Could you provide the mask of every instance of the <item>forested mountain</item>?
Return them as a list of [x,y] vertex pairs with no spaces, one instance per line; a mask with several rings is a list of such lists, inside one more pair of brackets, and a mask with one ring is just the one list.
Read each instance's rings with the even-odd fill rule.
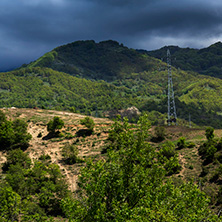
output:
[[206,48],[200,49],[185,48],[181,48],[177,46],[170,46],[166,47],[166,46],[160,49],[152,51],[139,50],[137,50],[143,54],[145,53],[146,54],[152,56],[156,58],[165,60],[166,62],[166,52],[167,48],[171,50],[170,51],[172,56],[172,65],[177,68],[179,68],[183,70],[188,70],[197,72],[201,74],[213,76],[218,78],[222,78],[222,42],[218,42]]
[[56,48],[42,57],[28,65],[28,67],[47,67],[73,75],[85,78],[96,79],[96,80],[101,79],[105,80],[110,81],[117,79],[121,79],[129,74],[134,73],[155,69],[156,59],[149,56],[140,54],[136,50],[127,48],[117,42],[111,40],[98,43],[96,43],[93,41],[79,41],[75,42],[62,46]]
[[[30,64],[10,72],[0,73],[0,107],[27,107],[36,109],[28,109],[4,108],[0,113],[0,221],[7,221],[95,221],[221,221],[222,191],[221,185],[222,177],[222,131],[208,127],[204,130],[192,129],[185,126],[190,115],[192,122],[200,126],[222,127],[222,80],[217,78],[195,72],[172,66],[175,97],[179,126],[167,127],[159,125],[166,123],[167,101],[167,88],[168,72],[166,63],[143,52],[130,49],[113,41],[96,43],[92,41],[79,41],[55,49]],[[126,109],[135,105],[143,114],[131,119],[131,124],[125,119],[113,122],[109,120],[81,116],[77,113],[103,117],[118,110]],[[62,112],[42,109],[69,110],[73,112]],[[169,47],[174,56],[173,47]],[[172,63],[176,61],[172,55]],[[154,129],[151,125],[158,125]]]
[[[140,111],[144,112],[156,110],[162,113],[167,113],[167,70],[165,70],[165,64],[160,62],[161,70],[150,71],[130,74],[127,78],[110,83],[103,81],[94,81],[76,77],[47,68],[24,68],[19,70],[6,73],[1,73],[0,78],[0,107],[9,107],[13,106],[20,107],[40,107],[48,109],[69,110],[96,116],[104,116],[106,111],[113,111],[127,108],[135,105]],[[222,110],[222,102],[220,98],[222,91],[222,81],[214,78],[174,69],[172,69],[174,77],[174,84],[178,117],[182,119],[188,119],[189,113],[191,113],[193,122],[200,125],[211,125],[218,128],[222,123],[220,113]]]
[[[12,106],[21,107],[41,107],[49,109],[66,110],[70,110],[96,116],[104,116],[106,111],[114,111],[127,108],[135,105],[140,111],[145,112],[154,110],[163,113],[167,113],[167,65],[162,61],[135,50],[128,48],[112,40],[98,43],[92,41],[79,41],[58,47],[25,67],[24,66],[17,70],[0,74],[0,107],[8,107]],[[219,98],[222,93],[221,80],[191,71],[184,71],[180,69],[172,67],[177,113],[179,118],[188,120],[189,113],[191,113],[193,122],[199,125],[211,125],[217,128],[222,126],[221,116],[222,108],[222,100]],[[174,55],[180,48],[170,47],[172,58],[172,62],[174,65]],[[218,48],[219,43],[208,48],[212,51],[214,47]],[[159,52],[166,54],[166,48],[162,48]],[[195,54],[199,50],[190,50]]]

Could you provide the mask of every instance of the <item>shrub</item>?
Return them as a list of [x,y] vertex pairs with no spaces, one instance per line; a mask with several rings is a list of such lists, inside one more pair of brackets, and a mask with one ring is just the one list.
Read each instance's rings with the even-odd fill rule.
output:
[[207,127],[205,133],[206,137],[208,141],[213,140],[214,136],[214,128],[210,127]]
[[221,137],[216,146],[216,147],[218,151],[222,149],[222,137]]
[[67,145],[66,143],[62,149],[62,156],[63,156],[66,163],[69,164],[74,164],[81,161],[78,157],[78,148],[72,144],[67,143]]
[[217,149],[212,145],[210,146],[209,146],[206,152],[206,160],[211,162],[212,160],[213,162],[214,156],[215,152],[216,154]]
[[196,146],[195,143],[192,142],[188,142],[186,146],[188,147],[186,148],[192,148]]
[[84,117],[86,118],[80,120],[81,125],[83,125],[87,127],[90,131],[93,131],[93,129],[95,125],[95,124],[92,118],[88,117]]
[[173,143],[169,141],[165,142],[167,143],[164,143],[160,151],[160,155],[162,155],[168,159],[169,159],[175,155],[176,154],[175,147]]
[[24,169],[29,169],[31,165],[31,160],[28,155],[29,154],[25,153],[20,149],[14,149],[16,150],[12,150],[8,152],[7,156],[7,160],[3,165],[3,170],[6,171],[8,170],[9,166],[13,165],[17,165],[16,164],[20,166]]
[[28,143],[31,138],[31,136],[28,132],[27,134],[27,123],[22,120],[16,119],[13,121],[8,121],[6,118],[4,113],[2,111],[0,114],[0,150],[6,150],[18,148],[26,149],[28,147]]
[[156,126],[154,130],[155,138],[153,138],[157,141],[163,141],[165,138],[166,133],[165,128],[164,126]]
[[47,131],[54,134],[56,131],[57,130],[61,129],[64,125],[64,121],[59,118],[59,117],[56,116],[52,119],[54,120],[50,120],[47,125]]
[[165,166],[164,166],[167,172],[167,175],[171,175],[177,173],[179,173],[182,167],[181,166],[179,163],[179,161],[176,155],[172,157],[166,162]]
[[180,137],[177,143],[177,145],[178,149],[182,149],[186,147],[187,146],[185,140],[185,138],[184,137]]

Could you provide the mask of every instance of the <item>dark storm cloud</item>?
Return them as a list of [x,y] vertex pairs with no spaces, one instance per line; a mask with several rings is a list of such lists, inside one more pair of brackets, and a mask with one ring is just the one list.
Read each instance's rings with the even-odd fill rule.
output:
[[137,48],[152,49],[171,44],[183,47],[202,47],[220,40],[222,33],[222,3],[218,0],[200,1],[202,0],[180,0],[118,0],[25,0],[15,1],[1,0],[0,5],[0,70],[8,68],[11,63],[12,67],[26,62],[27,63],[57,46],[70,42],[82,39],[93,39],[97,41],[112,39],[116,40],[130,47]]

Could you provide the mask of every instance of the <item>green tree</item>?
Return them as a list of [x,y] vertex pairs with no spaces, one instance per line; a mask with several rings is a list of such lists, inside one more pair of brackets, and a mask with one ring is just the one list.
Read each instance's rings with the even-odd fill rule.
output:
[[190,183],[175,187],[170,180],[165,178],[165,172],[164,167],[158,160],[157,153],[153,147],[147,142],[149,125],[146,116],[140,118],[137,127],[130,125],[124,119],[123,123],[115,123],[114,128],[123,129],[117,134],[113,133],[112,138],[116,137],[114,149],[108,149],[107,158],[96,162],[91,160],[87,164],[82,170],[79,179],[79,190],[75,193],[77,198],[64,198],[61,203],[64,214],[72,221],[96,221],[100,222],[117,221],[190,221],[217,221],[218,218],[209,211],[208,206],[209,201],[204,194],[196,186]]
[[78,149],[75,145],[67,143],[67,144],[64,145],[61,152],[63,157],[64,157],[66,163],[69,164],[73,164],[81,160],[78,157]]
[[210,127],[207,127],[205,133],[207,140],[209,141],[213,140],[214,136],[214,128]]
[[29,140],[33,137],[27,131],[27,127],[28,127],[27,123],[22,120],[18,119],[17,119],[12,122],[12,128],[14,132],[14,143],[16,146],[17,147],[23,148],[23,149],[28,147],[28,144]]
[[18,148],[26,149],[27,148],[29,144],[28,143],[31,138],[31,136],[27,131],[27,123],[22,120],[17,119],[12,122],[7,120],[4,113],[0,113],[0,144],[1,150],[6,150]]
[[56,116],[52,119],[54,120],[50,120],[47,125],[47,131],[51,133],[55,134],[56,130],[57,130],[61,129],[64,125],[64,121],[58,117]]
[[163,126],[156,126],[154,130],[155,135],[155,139],[158,141],[160,141],[164,140],[166,133],[165,127]]
[[4,183],[0,184],[0,221],[4,222],[11,221],[18,221],[18,217],[20,212],[21,202],[21,197],[15,192],[12,189],[8,184],[2,184]]
[[94,120],[93,119],[89,117],[85,117],[85,118],[80,120],[80,123],[85,126],[91,131],[93,131],[93,129],[95,125]]
[[6,171],[8,170],[9,166],[13,165],[17,165],[16,164],[21,166],[21,167],[25,169],[29,169],[31,165],[31,159],[29,158],[27,153],[25,153],[20,149],[14,149],[16,150],[12,150],[8,152],[6,158],[7,156],[7,160],[3,165],[3,170]]
[[186,147],[187,145],[184,137],[180,137],[177,143],[177,145],[178,149],[182,149]]

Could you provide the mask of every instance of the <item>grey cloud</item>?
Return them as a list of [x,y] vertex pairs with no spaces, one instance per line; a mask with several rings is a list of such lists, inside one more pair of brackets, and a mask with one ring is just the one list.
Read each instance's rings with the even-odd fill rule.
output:
[[[211,40],[220,38],[222,35],[222,14],[221,16],[222,5],[219,0],[209,1],[204,2],[200,0],[187,1],[169,0],[120,0],[47,0],[28,0],[14,1],[2,0],[0,3],[0,44],[8,46],[0,51],[0,57],[5,63],[10,64],[9,59],[13,63],[20,64],[23,57],[24,59],[24,64],[59,45],[78,40],[93,39],[97,41],[109,39],[114,39],[130,47],[138,48],[153,49],[153,47],[162,47],[162,44],[174,43],[183,46],[186,44],[190,47],[208,44]],[[10,46],[16,48],[16,50],[10,50]],[[0,65],[0,70],[4,66]]]

